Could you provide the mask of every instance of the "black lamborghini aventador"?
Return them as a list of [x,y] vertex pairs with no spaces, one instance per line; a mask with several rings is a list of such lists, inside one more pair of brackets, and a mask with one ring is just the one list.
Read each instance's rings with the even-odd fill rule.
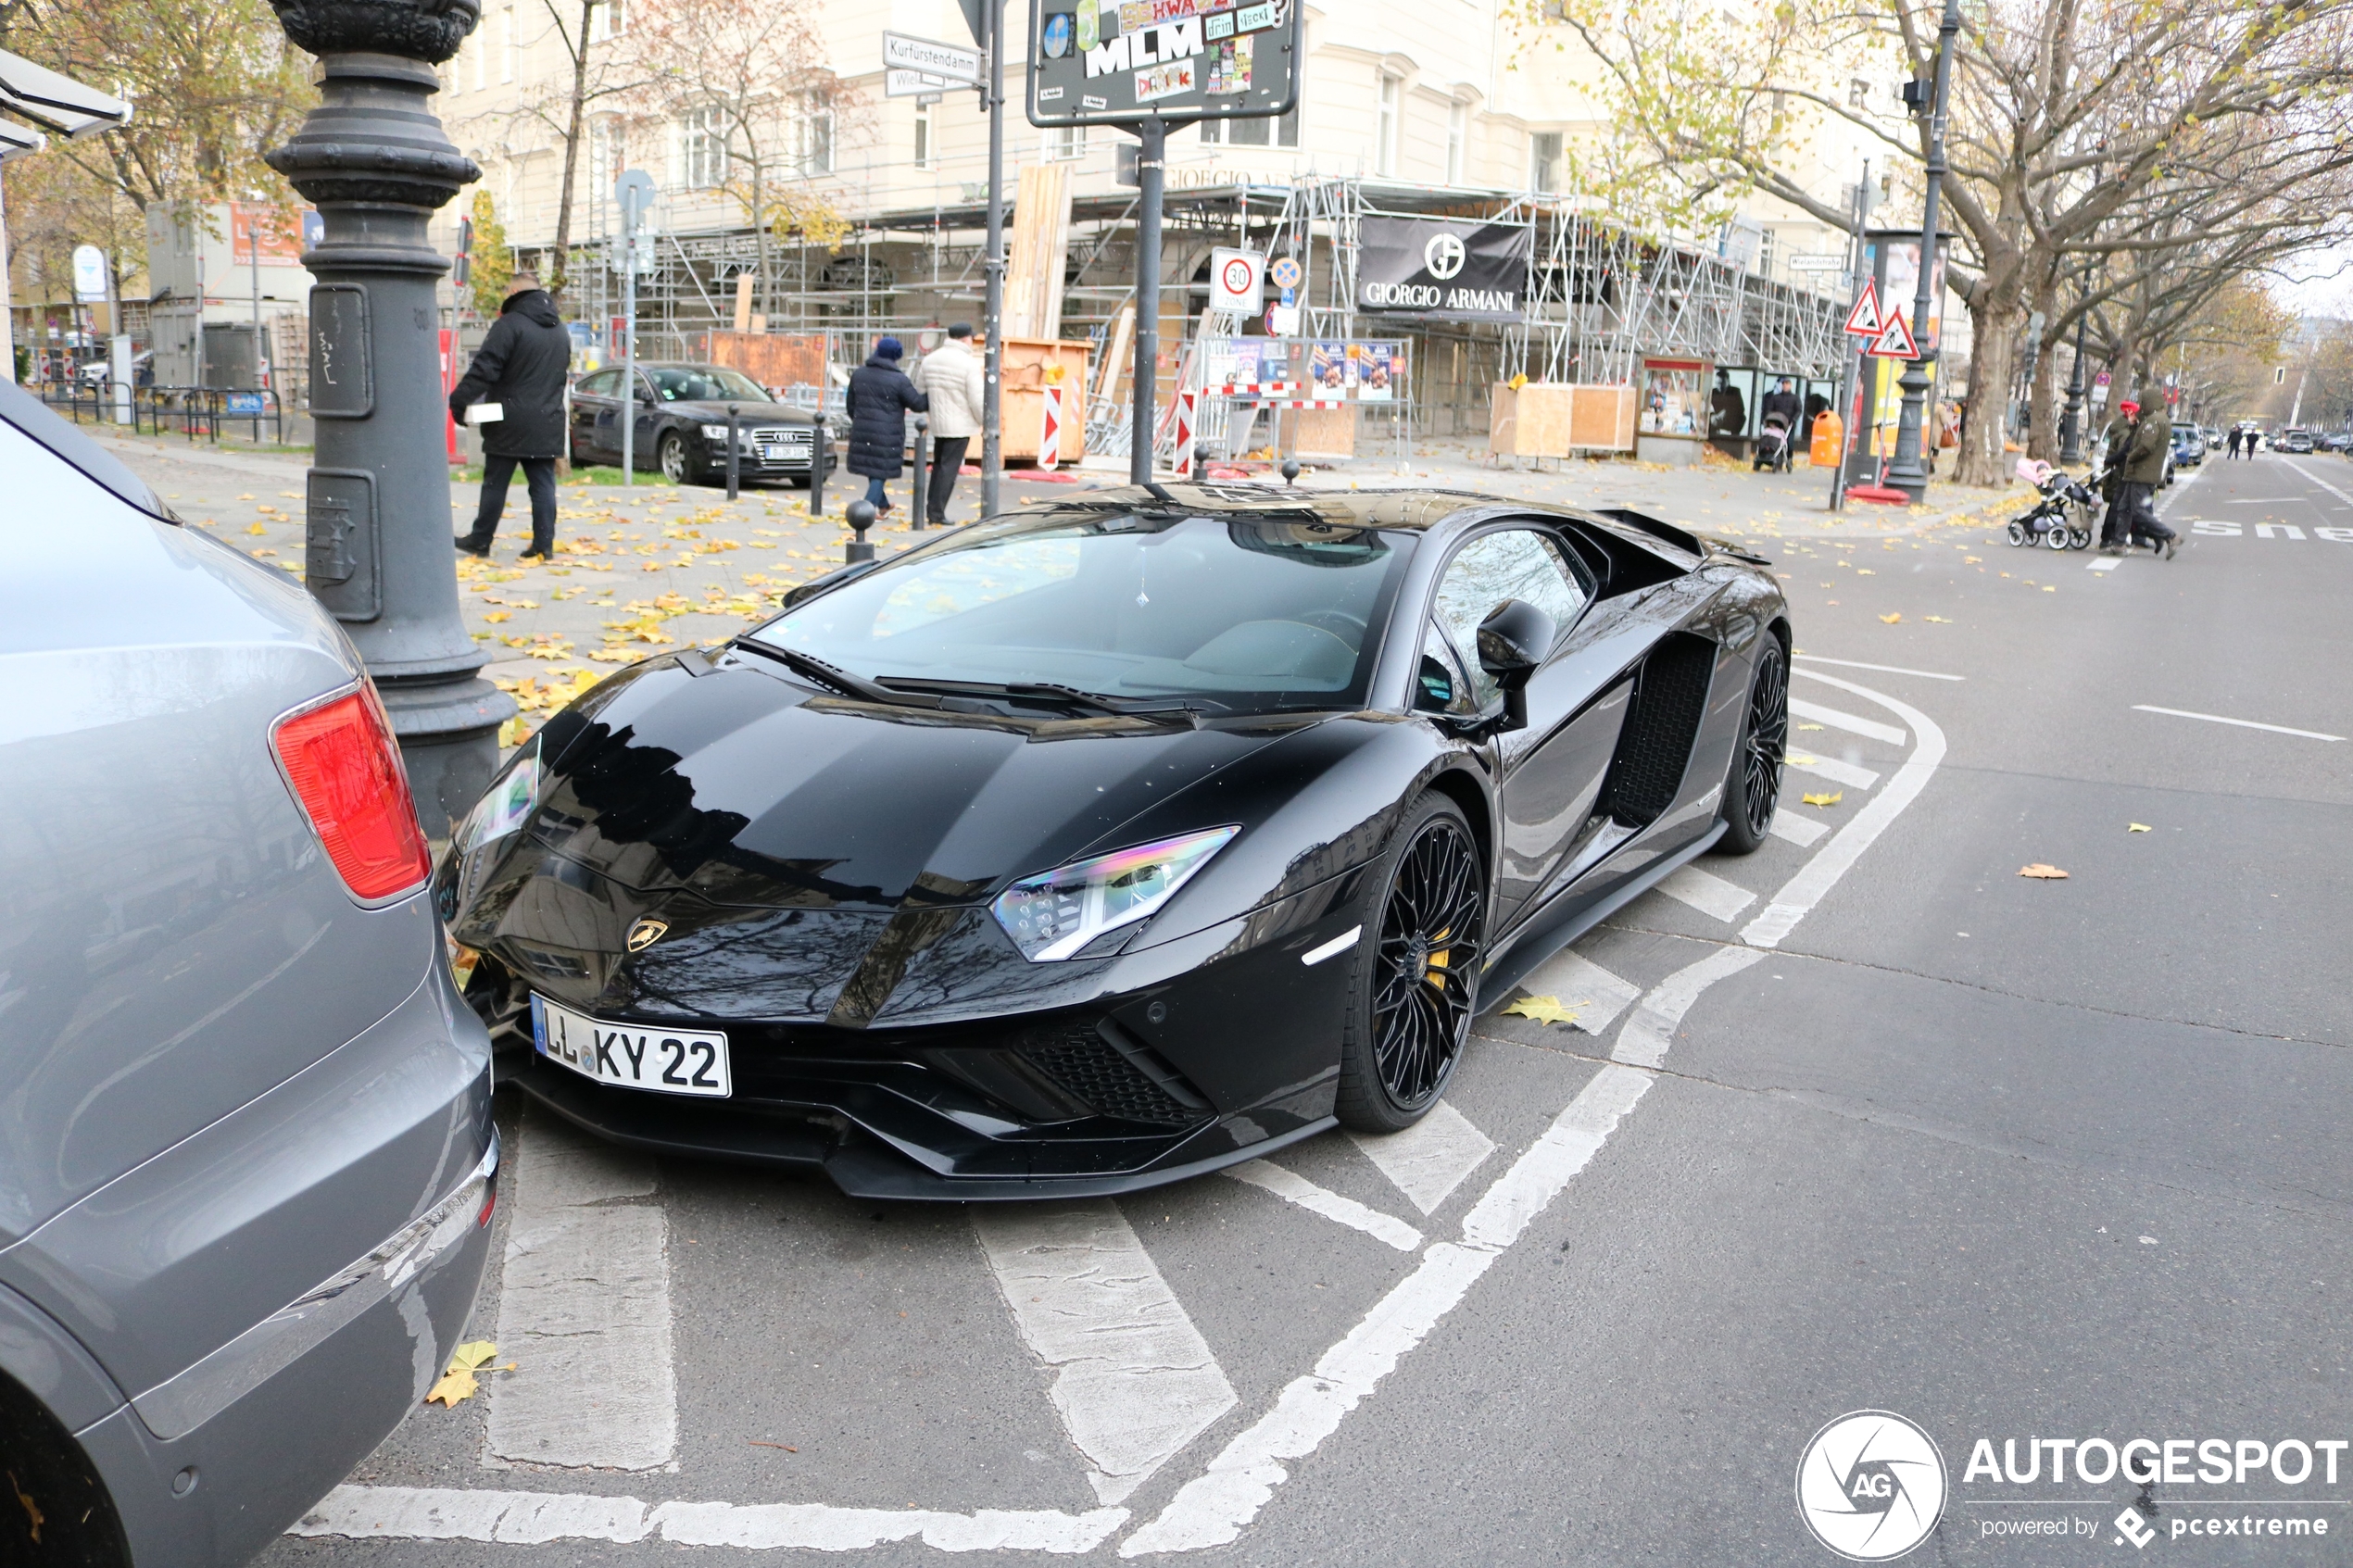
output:
[[1786,725],[1789,610],[1759,558],[1630,512],[1594,514],[1435,491],[1331,494],[1154,484],[1013,511],[793,590],[779,615],[712,654],[686,651],[617,673],[547,723],[513,759],[453,842],[437,893],[507,1075],[556,1113],[616,1141],[660,1150],[817,1166],[855,1195],[987,1200],[1131,1190],[1266,1153],[1335,1125],[1397,1130],[1442,1097],[1480,1001],[1701,851],[1755,849],[1776,810]]

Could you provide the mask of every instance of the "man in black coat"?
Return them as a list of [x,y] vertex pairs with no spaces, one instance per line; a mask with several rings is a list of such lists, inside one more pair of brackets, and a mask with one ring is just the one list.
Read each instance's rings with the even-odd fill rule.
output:
[[555,462],[565,451],[564,397],[573,344],[550,297],[527,271],[514,276],[499,316],[448,399],[452,415],[462,420],[471,404],[497,405],[500,415],[481,424],[484,463],[478,514],[472,532],[455,540],[459,551],[487,557],[516,465],[522,466],[532,508],[533,533],[525,557],[551,558],[557,508]]
[[851,421],[847,465],[852,472],[870,480],[866,499],[875,507],[878,519],[892,510],[885,490],[886,482],[900,476],[906,444],[905,413],[929,411],[929,400],[899,368],[904,348],[897,338],[884,335],[864,365],[851,374],[848,390],[848,408]]

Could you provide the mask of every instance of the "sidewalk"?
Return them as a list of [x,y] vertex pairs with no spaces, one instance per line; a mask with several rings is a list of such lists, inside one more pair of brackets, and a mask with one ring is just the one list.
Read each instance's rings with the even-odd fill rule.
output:
[[[491,559],[458,557],[457,572],[468,631],[492,656],[484,674],[515,697],[524,713],[501,738],[510,745],[611,670],[673,646],[714,646],[774,611],[777,595],[839,566],[851,535],[840,515],[863,484],[841,473],[826,491],[827,518],[810,519],[805,490],[750,490],[730,504],[720,489],[569,483],[559,486],[558,559],[547,565],[516,559],[529,534],[527,497],[517,482]],[[1931,485],[1928,505],[1907,508],[1854,506],[1841,515],[1827,511],[1827,476],[1802,467],[1791,475],[1751,474],[1743,467],[1677,469],[1622,461],[1568,463],[1542,472],[1486,466],[1466,450],[1443,446],[1416,458],[1410,475],[1369,462],[1302,473],[1302,489],[1346,489],[1422,484],[1542,502],[1634,508],[1678,525],[1771,549],[1773,541],[1921,538],[1947,525],[1982,526],[1988,512],[2007,513],[2024,494]],[[153,485],[182,518],[265,562],[296,575],[302,571],[305,456],[222,450],[91,428],[88,433]],[[1009,505],[1124,483],[1124,465],[1057,483],[1006,474]],[[869,535],[884,557],[921,542],[906,525],[906,477],[892,487],[900,510]],[[453,484],[452,533],[470,526],[476,496],[472,484]],[[950,521],[967,521],[977,512],[978,481],[963,480]]]

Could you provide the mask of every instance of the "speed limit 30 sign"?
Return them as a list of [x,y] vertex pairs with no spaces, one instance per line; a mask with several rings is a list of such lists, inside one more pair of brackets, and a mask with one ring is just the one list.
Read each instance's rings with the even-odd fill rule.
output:
[[1256,313],[1261,304],[1264,292],[1265,257],[1259,254],[1233,249],[1220,248],[1213,250],[1211,260],[1211,309]]

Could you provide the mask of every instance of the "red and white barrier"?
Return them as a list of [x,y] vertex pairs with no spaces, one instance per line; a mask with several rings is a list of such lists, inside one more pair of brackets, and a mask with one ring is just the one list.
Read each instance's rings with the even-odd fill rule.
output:
[[1179,389],[1175,395],[1175,414],[1173,467],[1180,473],[1188,473],[1191,470],[1197,433],[1198,400],[1202,394],[1188,389]]
[[1063,417],[1063,386],[1056,382],[1042,385],[1042,424],[1037,463],[1040,469],[1053,469],[1061,460],[1060,447]]

